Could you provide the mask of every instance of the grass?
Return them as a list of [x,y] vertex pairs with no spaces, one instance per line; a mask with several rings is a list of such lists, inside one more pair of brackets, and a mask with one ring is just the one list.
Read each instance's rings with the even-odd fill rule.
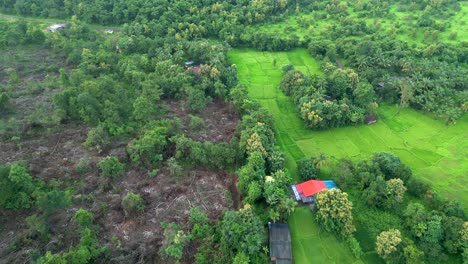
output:
[[[446,197],[456,199],[461,202],[467,212],[468,206],[468,180],[466,176],[468,169],[468,143],[467,139],[468,123],[468,115],[458,121],[457,125],[446,126],[441,122],[412,109],[404,109],[397,115],[397,107],[392,105],[381,105],[378,111],[379,122],[375,124],[331,129],[324,131],[313,131],[304,127],[304,123],[299,117],[291,98],[284,95],[279,87],[282,75],[281,67],[288,64],[300,65],[295,68],[311,74],[322,74],[317,62],[303,49],[298,49],[288,52],[261,52],[248,49],[234,49],[228,54],[232,62],[238,66],[239,81],[248,87],[249,96],[256,100],[274,115],[277,143],[286,154],[287,167],[297,182],[298,179],[295,161],[299,159],[325,153],[333,162],[343,158],[350,158],[354,160],[366,159],[376,152],[383,151],[395,153],[407,164],[411,167],[416,177],[430,182],[435,190]],[[318,236],[318,227],[309,208],[300,206],[289,219],[293,242],[293,253],[296,263],[348,263],[355,261],[345,244],[332,239],[323,233]],[[375,263],[379,259],[372,251],[368,251],[362,260],[368,263]]]

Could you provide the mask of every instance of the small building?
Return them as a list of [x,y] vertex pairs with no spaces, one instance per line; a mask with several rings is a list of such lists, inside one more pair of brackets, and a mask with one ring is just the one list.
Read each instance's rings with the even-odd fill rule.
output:
[[198,76],[200,73],[200,65],[194,63],[194,61],[188,61],[184,63],[184,68],[187,70],[191,70],[194,74],[194,75]]
[[185,64],[185,68],[188,69],[190,67],[194,66],[194,61],[188,61],[183,64]]
[[278,223],[274,223],[268,222],[269,236],[269,247],[270,257],[271,263],[280,264],[293,264],[292,253],[291,238],[289,228],[287,224]]
[[294,196],[297,201],[301,201],[306,204],[313,203],[316,201],[314,195],[324,190],[332,189],[337,187],[333,180],[328,180],[323,181],[319,180],[310,180],[305,182],[291,186]]
[[367,115],[365,118],[364,122],[369,125],[372,124],[376,123],[378,120],[376,116],[372,115]]
[[56,24],[52,25],[48,27],[47,26],[47,30],[50,32],[53,32],[65,29],[65,25],[63,24]]
[[111,29],[106,29],[105,32],[107,34],[112,34],[115,32]]

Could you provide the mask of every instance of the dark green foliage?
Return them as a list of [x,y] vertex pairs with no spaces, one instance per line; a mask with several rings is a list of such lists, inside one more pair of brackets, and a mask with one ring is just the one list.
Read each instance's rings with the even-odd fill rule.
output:
[[320,171],[315,165],[314,162],[312,158],[306,158],[299,160],[297,163],[297,167],[300,179],[304,181],[312,179],[316,179]]
[[408,182],[408,192],[412,195],[419,198],[423,198],[427,192],[431,189],[430,184],[427,183],[419,179],[412,177]]
[[248,205],[238,211],[229,211],[224,214],[223,220],[219,223],[221,248],[223,249],[225,254],[229,254],[233,256],[237,254],[237,252],[243,252],[248,256],[253,257],[261,254],[262,246],[266,241],[266,235],[262,223],[256,214],[251,209]]
[[128,217],[134,216],[144,211],[145,206],[143,200],[139,194],[136,194],[132,192],[128,192],[122,200],[121,204],[125,214]]
[[409,167],[401,162],[399,157],[390,153],[380,152],[374,154],[372,159],[374,163],[377,163],[381,172],[382,172],[385,177],[385,180],[389,180],[395,178],[401,179],[406,184],[412,175],[412,173]]
[[103,159],[97,164],[100,169],[103,176],[106,177],[115,178],[123,176],[124,172],[125,172],[124,168],[124,164],[123,164],[119,161],[117,157],[111,156],[107,156],[107,157]]
[[65,208],[71,205],[71,200],[72,192],[69,190],[64,191],[56,189],[46,192],[39,193],[37,198],[36,205],[39,210],[42,211],[45,217],[46,218],[57,210]]
[[208,141],[204,142],[200,142],[189,139],[183,135],[178,135],[171,138],[170,141],[175,143],[176,153],[175,157],[179,160],[183,160],[193,165],[204,165],[213,168],[218,168],[220,169],[228,167],[238,160],[237,141],[232,141],[229,143],[213,143]]
[[6,111],[9,105],[10,98],[7,93],[3,92],[1,93],[0,94],[0,113]]

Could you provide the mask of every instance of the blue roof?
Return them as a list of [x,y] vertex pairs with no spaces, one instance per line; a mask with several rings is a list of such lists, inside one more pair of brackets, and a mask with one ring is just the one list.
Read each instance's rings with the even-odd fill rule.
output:
[[322,181],[324,182],[327,188],[327,189],[331,189],[336,188],[337,190],[337,185],[335,184],[333,180],[326,180]]

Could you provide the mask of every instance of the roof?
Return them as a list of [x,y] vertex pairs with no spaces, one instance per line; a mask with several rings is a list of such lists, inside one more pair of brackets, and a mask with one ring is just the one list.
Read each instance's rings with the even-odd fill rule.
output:
[[319,192],[327,189],[327,188],[326,184],[322,181],[316,180],[310,180],[296,185],[295,186],[299,194],[306,197],[311,196]]
[[337,189],[337,185],[335,184],[333,180],[326,180],[322,181],[324,182],[328,190],[333,189]]
[[290,232],[287,224],[275,223],[269,223],[269,235],[270,255],[270,259],[276,259],[275,263],[288,264],[292,264],[292,258],[291,239]]
[[377,120],[378,120],[376,116],[372,115],[367,115],[365,118],[364,122],[367,124],[371,124],[377,122]]

